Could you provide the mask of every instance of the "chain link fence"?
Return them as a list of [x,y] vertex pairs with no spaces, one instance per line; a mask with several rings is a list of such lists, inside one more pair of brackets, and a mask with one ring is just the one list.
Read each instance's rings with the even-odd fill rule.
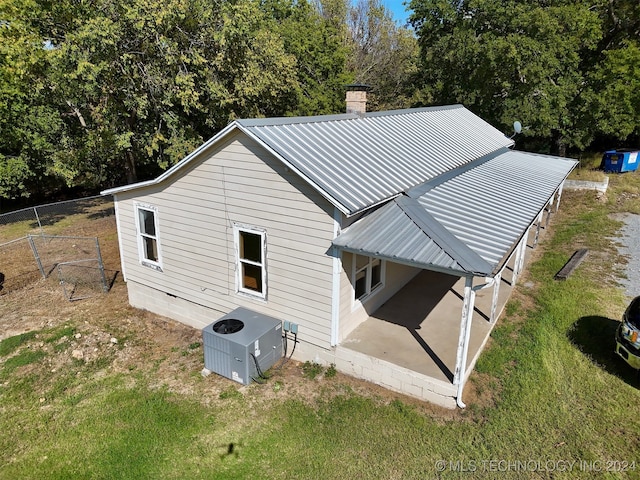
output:
[[76,300],[89,297],[98,292],[107,292],[110,286],[105,270],[98,237],[85,235],[107,232],[111,235],[115,232],[115,218],[112,197],[97,196],[27,208],[0,215],[0,295],[22,288],[40,278],[47,278],[55,274],[59,281],[68,300]]
[[30,235],[43,234],[56,234],[59,229],[64,227],[59,225],[63,220],[83,215],[90,219],[114,215],[113,197],[109,196],[94,196],[84,198],[41,205],[22,209],[6,213],[0,215],[0,247],[6,242]]

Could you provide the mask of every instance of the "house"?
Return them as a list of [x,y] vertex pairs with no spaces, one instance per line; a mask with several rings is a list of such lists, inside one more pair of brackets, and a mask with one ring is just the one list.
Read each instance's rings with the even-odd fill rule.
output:
[[348,114],[315,117],[236,120],[157,179],[103,191],[114,196],[123,274],[132,305],[202,328],[239,306],[297,324],[299,335],[294,358],[334,364],[338,370],[447,407],[463,406],[461,390],[510,290],[523,266],[525,254],[559,204],[563,183],[576,161],[515,151],[512,140],[460,105],[365,113],[362,92],[347,92]]

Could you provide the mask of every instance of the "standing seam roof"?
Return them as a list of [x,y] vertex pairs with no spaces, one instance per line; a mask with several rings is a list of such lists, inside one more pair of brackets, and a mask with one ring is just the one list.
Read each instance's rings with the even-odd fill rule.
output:
[[[453,271],[463,275],[469,274],[490,276],[501,269],[509,254],[577,163],[571,160],[508,150],[501,150],[474,164],[472,168],[460,169],[457,175],[449,173],[425,183],[409,192],[409,196],[398,197],[347,228],[334,240],[333,245],[348,251],[385,258],[434,270]],[[415,205],[424,211],[417,222]],[[403,207],[410,203],[414,216]],[[411,256],[402,254],[407,250],[413,252]],[[359,224],[366,219],[366,229]],[[395,218],[389,218],[393,211]]]
[[436,107],[366,114],[362,117],[351,115],[314,118],[237,121],[241,128],[281,157],[328,198],[334,200],[347,216],[363,211],[443,173],[463,165],[491,152],[511,145],[512,141],[499,131],[463,107],[458,105],[449,107]]

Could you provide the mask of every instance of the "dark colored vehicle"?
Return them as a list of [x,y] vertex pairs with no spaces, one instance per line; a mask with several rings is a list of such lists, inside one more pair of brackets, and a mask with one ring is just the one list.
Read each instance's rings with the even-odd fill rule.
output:
[[622,322],[616,332],[616,353],[623,359],[633,368],[640,371],[640,295],[631,301],[623,316]]

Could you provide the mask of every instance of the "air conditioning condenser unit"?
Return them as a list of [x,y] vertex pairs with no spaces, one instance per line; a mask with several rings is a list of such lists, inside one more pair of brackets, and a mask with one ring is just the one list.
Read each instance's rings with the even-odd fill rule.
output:
[[245,308],[239,307],[203,329],[204,364],[206,369],[247,386],[253,380],[258,378],[260,374],[273,366],[283,356],[282,324],[280,320]]

